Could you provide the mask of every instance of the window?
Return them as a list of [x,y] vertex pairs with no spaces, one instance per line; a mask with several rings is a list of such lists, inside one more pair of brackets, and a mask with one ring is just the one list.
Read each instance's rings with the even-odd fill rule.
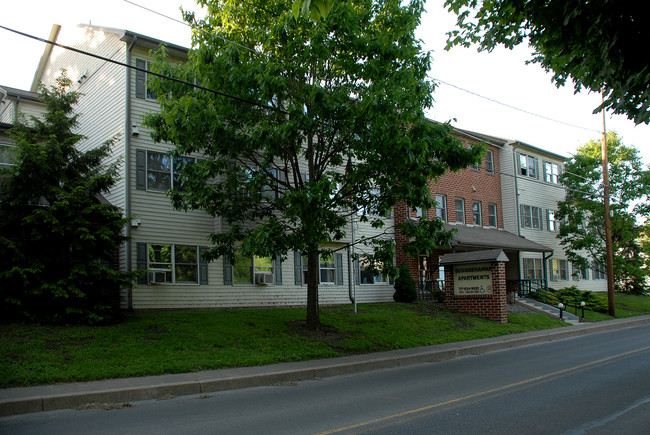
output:
[[548,162],[544,162],[544,172],[545,170],[544,176],[545,181],[550,183],[557,184],[559,183],[560,167],[559,165],[554,163]]
[[0,143],[0,168],[4,168],[15,165],[16,157],[18,148],[14,145],[4,143]]
[[136,97],[145,99],[155,101],[157,97],[153,91],[146,85],[149,79],[149,74],[143,70],[149,71],[151,63],[152,62],[141,59],[136,59],[136,67],[140,69],[136,71]]
[[[323,284],[332,284],[343,285],[342,255],[337,253],[331,253],[333,254],[325,255],[321,254],[319,260],[319,282]],[[308,280],[308,258],[306,254],[301,256],[297,256],[295,261],[296,261],[302,264],[298,265],[302,270],[301,283],[297,279],[295,284],[307,284]]]
[[538,258],[523,258],[523,270],[525,279],[542,279],[542,260]]
[[472,220],[474,225],[479,225],[479,227],[482,223],[481,214],[481,202],[479,201],[473,201],[472,204]]
[[497,205],[493,203],[488,203],[488,226],[497,228]]
[[573,272],[572,277],[573,275],[573,280],[588,280],[588,271],[586,267],[582,268],[575,264],[572,264]]
[[465,211],[464,209],[465,203],[463,198],[455,198],[455,222],[457,223],[464,224],[465,222]]
[[568,267],[567,260],[555,259],[551,259],[549,264],[551,273],[551,281],[568,280]]
[[333,284],[336,282],[336,267],[333,253],[328,255],[320,255],[320,283],[324,283]]
[[518,158],[519,174],[523,176],[527,176],[533,178],[537,178],[537,158],[530,156],[522,154],[518,154]]
[[551,210],[547,210],[547,215],[548,231],[556,232],[559,231],[560,223],[556,218],[555,215],[555,211]]
[[147,151],[146,156],[146,185],[148,190],[162,191],[166,191],[172,188],[182,189],[182,182],[180,172],[183,165],[187,164],[191,164],[195,162],[195,158],[183,157],[174,158],[164,153]]
[[490,174],[494,174],[494,157],[493,152],[492,150],[488,150],[486,154],[485,161],[485,166],[486,172]]
[[606,278],[605,267],[602,265],[595,265],[592,269],[592,275],[594,280],[605,280]]
[[542,214],[541,208],[527,205],[520,205],[521,223],[521,228],[528,228],[541,230]]
[[272,258],[259,256],[247,257],[241,254],[239,250],[235,252],[235,262],[232,266],[233,268],[233,284],[272,284],[275,282],[274,277],[274,266]]
[[358,268],[359,284],[381,284],[385,282],[385,279],[380,275],[375,275],[370,271],[366,271],[367,264],[364,265],[363,259],[358,262]]
[[444,195],[436,195],[436,216],[440,219],[445,222],[447,221],[447,197]]
[[149,269],[149,282],[156,283],[198,283],[198,247],[190,245],[158,244],[148,244],[148,260],[147,269]]

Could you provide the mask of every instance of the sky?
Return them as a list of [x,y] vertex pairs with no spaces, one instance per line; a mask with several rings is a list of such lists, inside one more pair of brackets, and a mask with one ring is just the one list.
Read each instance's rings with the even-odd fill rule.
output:
[[[591,113],[600,103],[600,95],[583,91],[576,95],[571,85],[558,89],[551,81],[551,76],[538,65],[526,65],[525,61],[531,57],[531,50],[523,45],[512,51],[499,48],[490,53],[479,53],[475,47],[465,48],[457,47],[445,52],[446,33],[454,28],[456,16],[443,9],[444,0],[429,0],[416,35],[422,40],[423,48],[431,52],[432,62],[430,77],[438,83],[434,96],[434,106],[426,113],[430,118],[442,122],[451,121],[455,127],[513,140],[518,140],[563,156],[571,156],[579,146],[592,139],[600,140],[603,124],[602,113],[595,115]],[[183,0],[23,0],[17,1],[1,0],[0,25],[47,39],[52,25],[75,26],[81,23],[129,30],[186,47],[190,46],[190,31],[187,26],[139,7],[135,3],[180,21],[179,5],[188,10],[198,10],[195,2]],[[45,44],[0,28],[0,85],[29,90]],[[624,116],[605,114],[605,124],[608,131],[616,131],[622,138],[624,144],[634,146],[639,150],[645,164],[650,164],[650,125],[636,126]]]

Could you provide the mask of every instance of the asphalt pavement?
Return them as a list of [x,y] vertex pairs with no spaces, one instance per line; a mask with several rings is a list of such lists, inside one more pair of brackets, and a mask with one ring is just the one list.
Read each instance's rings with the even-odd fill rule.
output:
[[565,338],[646,324],[650,324],[650,315],[591,323],[582,323],[566,327],[476,340],[344,357],[275,364],[265,366],[236,368],[167,375],[127,378],[4,389],[0,389],[0,416],[65,409],[83,408],[93,404],[115,404],[185,395],[202,394],[219,391],[319,379],[327,377],[423,363],[444,361],[468,355],[478,355],[483,353]]

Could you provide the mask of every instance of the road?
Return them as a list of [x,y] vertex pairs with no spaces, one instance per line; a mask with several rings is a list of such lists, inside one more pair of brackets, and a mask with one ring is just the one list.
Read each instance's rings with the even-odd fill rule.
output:
[[95,434],[311,434],[326,433],[429,434],[650,434],[650,325],[636,327],[588,335],[447,361],[288,384],[140,402],[97,409],[53,411],[0,418],[0,434]]

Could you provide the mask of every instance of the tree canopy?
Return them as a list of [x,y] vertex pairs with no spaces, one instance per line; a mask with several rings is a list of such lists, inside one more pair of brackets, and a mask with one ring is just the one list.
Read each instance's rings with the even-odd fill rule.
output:
[[[424,4],[416,0],[406,3],[399,0],[335,2],[327,17],[316,22],[300,15],[296,21],[285,0],[244,2],[232,1],[200,1],[209,14],[201,21],[188,12],[185,19],[193,24],[193,46],[185,65],[167,63],[163,48],[154,67],[160,72],[221,92],[225,97],[165,80],[154,80],[162,113],[150,116],[147,122],[154,130],[154,139],[174,143],[176,157],[198,152],[203,158],[182,168],[183,188],[171,191],[172,203],[179,208],[203,210],[224,220],[223,231],[211,234],[210,258],[231,257],[237,248],[245,255],[286,256],[289,250],[308,254],[307,326],[319,327],[318,307],[319,255],[331,252],[324,248],[328,243],[344,241],[351,215],[382,230],[384,217],[399,200],[416,207],[433,205],[427,183],[451,169],[457,170],[481,159],[482,146],[465,147],[450,135],[450,125],[433,123],[424,118],[424,110],[432,105],[433,85],[426,77],[430,64],[429,53],[424,53],[414,35]],[[447,240],[440,221],[421,222],[419,226],[407,221],[401,228],[421,250]],[[394,242],[387,237],[373,239],[374,256],[367,261],[385,272],[393,272]]]
[[[648,258],[642,254],[640,239],[644,229],[645,222],[650,216],[650,172],[642,164],[638,151],[633,147],[624,145],[616,133],[610,132],[607,137],[610,174],[610,196],[612,215],[612,241],[614,254],[615,290],[634,293],[644,293],[647,289],[645,278],[648,274]],[[572,263],[586,269],[595,268],[604,273],[606,261],[602,175],[602,141],[593,140],[578,148],[576,153],[566,164],[560,181],[567,187],[567,199],[560,203],[557,218],[562,221],[559,236],[569,259]]]
[[130,285],[133,277],[111,268],[111,258],[125,239],[121,231],[127,222],[118,209],[100,198],[116,183],[116,167],[103,165],[115,139],[84,153],[74,147],[83,137],[73,132],[79,116],[72,112],[81,94],[69,91],[71,82],[63,73],[54,87],[41,89],[41,95],[47,108],[43,119],[21,119],[10,132],[17,145],[16,164],[0,170],[0,312],[3,320],[25,320],[60,323],[103,323],[115,320],[119,316],[121,287]]
[[534,51],[531,62],[537,63],[554,75],[552,79],[559,87],[571,79],[576,93],[583,89],[605,94],[605,102],[594,111],[606,108],[617,114],[623,114],[638,124],[650,122],[650,68],[645,58],[639,54],[639,44],[650,39],[650,29],[645,23],[639,2],[627,0],[582,1],[578,0],[446,0],[445,5],[458,16],[457,23],[458,29],[448,32],[448,48],[455,45],[469,46],[477,43],[480,50],[492,51],[498,44],[510,48],[527,41]]

